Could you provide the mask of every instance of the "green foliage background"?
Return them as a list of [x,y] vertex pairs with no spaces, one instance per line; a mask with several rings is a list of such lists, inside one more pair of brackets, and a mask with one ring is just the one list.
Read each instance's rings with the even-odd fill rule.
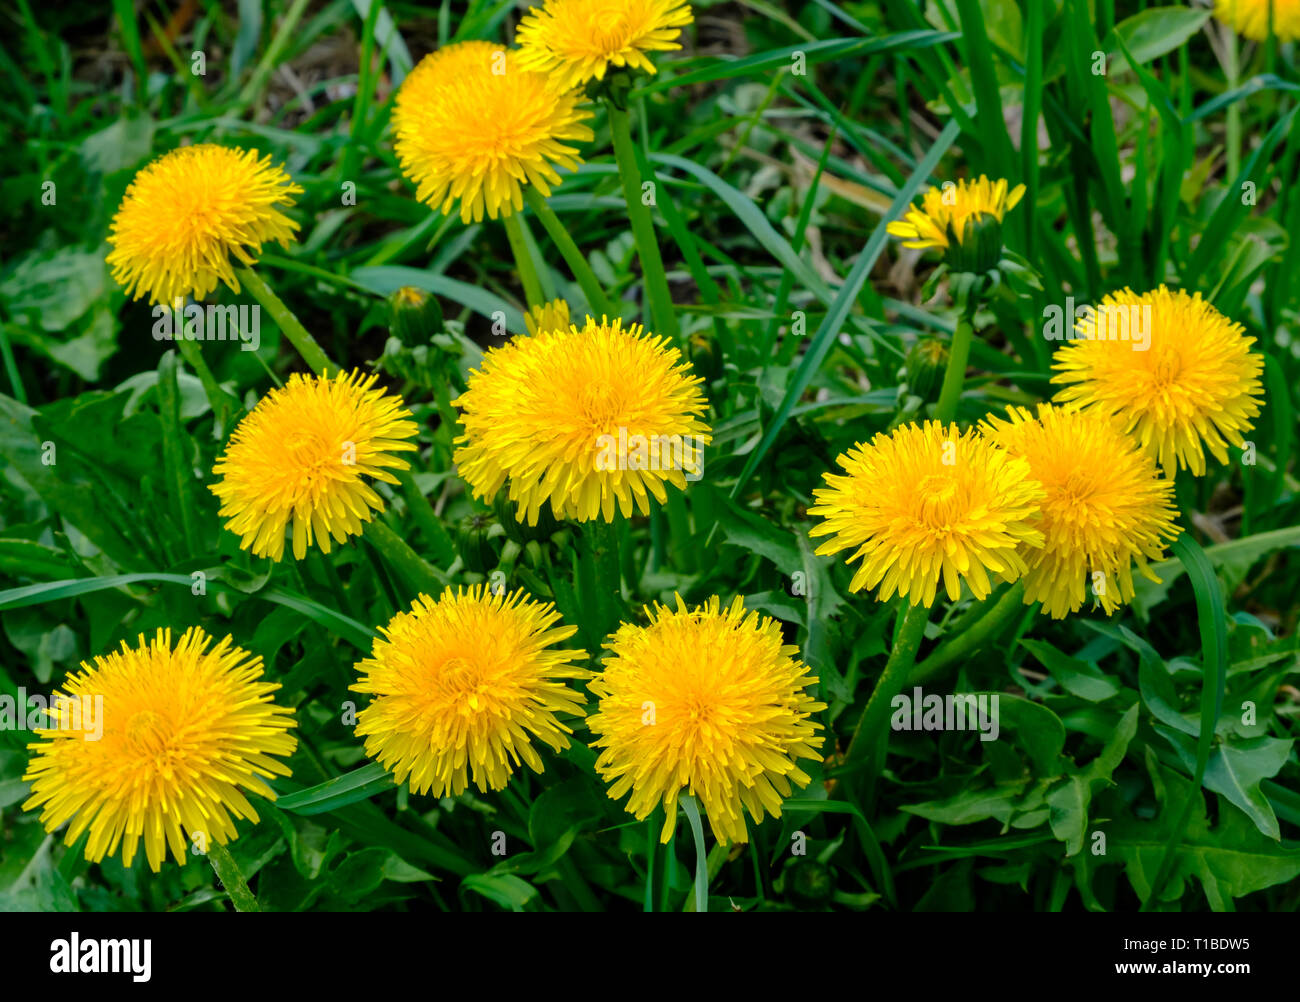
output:
[[[391,786],[341,719],[353,668],[379,625],[423,590],[496,572],[557,604],[588,650],[649,600],[737,595],[782,622],[820,678],[829,737],[841,754],[891,645],[897,608],[848,591],[844,565],[812,554],[805,507],[839,452],[923,410],[900,370],[919,336],[948,337],[956,320],[944,288],[921,290],[931,264],[901,251],[883,228],[924,184],[984,173],[1028,186],[1006,229],[1007,245],[1042,272],[1042,290],[1002,291],[981,314],[960,421],[1049,397],[1050,344],[1040,336],[1044,306],[1164,283],[1201,291],[1250,331],[1269,360],[1255,456],[1176,483],[1187,544],[1118,616],[1084,612],[1055,623],[1026,608],[976,645],[968,629],[988,609],[965,599],[933,615],[922,652],[934,691],[1002,692],[1003,740],[981,743],[972,733],[893,734],[888,768],[869,813],[843,798],[835,754],[747,847],[707,851],[711,909],[1295,909],[1300,903],[1300,767],[1297,763],[1297,485],[1295,477],[1300,134],[1294,45],[1234,43],[1204,8],[1076,0],[697,3],[686,51],[659,59],[659,76],[638,82],[632,105],[642,164],[659,182],[655,222],[691,360],[707,378],[714,437],[702,480],[651,517],[619,524],[623,595],[609,593],[608,542],[569,526],[533,542],[469,496],[451,468],[450,403],[494,336],[493,312],[521,331],[522,288],[502,227],[434,216],[398,172],[387,127],[394,88],[419,56],[452,39],[510,40],[522,4],[219,1],[44,5],[20,0],[0,14],[0,119],[9,142],[0,231],[0,692],[47,692],[81,661],[160,626],[200,625],[261,655],[302,722],[292,779],[227,849],[161,871],[88,864],[21,810],[28,732],[0,731],[0,909],[691,909],[696,850],[685,822],[667,849],[605,795],[582,741],[498,794],[431,800]],[[399,490],[383,518],[427,559],[429,566],[393,567],[364,539],[330,556],[274,565],[242,553],[216,517],[211,465],[241,413],[301,361],[266,323],[259,352],[204,346],[221,388],[205,387],[152,332],[148,305],[127,302],[103,266],[109,222],[133,173],[160,152],[204,140],[270,152],[302,186],[299,243],[265,253],[259,268],[334,359],[380,366],[423,426],[414,487],[434,501],[439,520],[419,520]],[[627,319],[638,318],[645,296],[602,112],[584,164],[550,201]],[[448,322],[438,342],[410,350],[388,340],[386,294],[408,284],[436,294]],[[585,302],[543,229],[528,219],[546,291]],[[1214,725],[1201,789],[1193,786],[1202,722]],[[192,572],[207,574],[207,595],[192,594]],[[807,856],[791,855],[794,832],[807,835]],[[191,73],[191,52],[205,53],[206,74]],[[491,855],[497,830],[511,851]]]

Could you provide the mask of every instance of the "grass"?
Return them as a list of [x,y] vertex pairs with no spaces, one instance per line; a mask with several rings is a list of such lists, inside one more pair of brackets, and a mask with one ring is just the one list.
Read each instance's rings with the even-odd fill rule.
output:
[[[621,100],[596,100],[583,164],[506,226],[432,214],[397,167],[389,121],[395,91],[420,57],[451,40],[510,39],[524,4],[344,2],[32,5],[0,12],[0,117],[13,138],[0,237],[0,695],[49,692],[83,661],[161,626],[203,625],[261,655],[301,723],[291,776],[227,845],[156,874],[110,859],[92,865],[22,809],[30,732],[0,728],[0,909],[161,910],[1295,910],[1300,904],[1300,690],[1295,391],[1300,382],[1298,78],[1293,44],[1244,40],[1197,6],[1006,0],[698,3],[681,52],[662,54]],[[1053,344],[1042,337],[1045,309],[1163,283],[1201,293],[1245,328],[1266,360],[1264,414],[1228,464],[1175,480],[1183,537],[1128,607],[1052,620],[1023,605],[1016,585],[914,615],[849,587],[850,569],[809,542],[811,495],[845,449],[936,408],[907,387],[903,360],[922,337],[971,344],[939,406],[964,424],[1049,397]],[[572,745],[498,791],[435,799],[395,787],[353,734],[355,669],[381,625],[419,593],[494,577],[554,603],[589,651],[649,602],[737,595],[776,620],[820,680],[827,759],[806,765],[813,779],[737,846],[718,847],[695,801],[685,804],[673,842],[658,844],[663,810],[640,822],[607,797],[580,721]],[[668,335],[705,379],[713,437],[702,478],[645,517],[523,534],[507,513],[473,499],[454,470],[455,400],[486,351],[522,330],[527,307],[557,296]],[[330,364],[377,368],[421,425],[419,457],[365,536],[325,556],[273,565],[244,553],[216,515],[211,469],[239,418],[288,374]],[[111,219],[133,174],[156,155],[198,141],[268,152],[305,190],[291,214],[302,226],[290,249],[267,248],[243,297],[221,287],[213,300],[264,304],[260,349],[155,341],[148,305],[127,300],[103,265]],[[983,296],[966,325],[954,278],[885,232],[930,184],[983,174],[1027,186],[1003,233],[1008,254],[1028,267]],[[891,732],[869,700],[921,683],[937,692],[1003,694],[1002,738],[985,743],[969,732]],[[446,322],[425,345],[390,339],[388,295],[403,285],[436,295]]]

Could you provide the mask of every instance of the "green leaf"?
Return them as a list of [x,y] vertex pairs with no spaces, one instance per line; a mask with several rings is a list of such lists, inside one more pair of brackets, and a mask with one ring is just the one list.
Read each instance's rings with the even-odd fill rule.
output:
[[[1174,844],[1165,891],[1159,900],[1175,901],[1183,895],[1185,879],[1198,879],[1213,910],[1228,910],[1233,899],[1300,877],[1300,848],[1284,848],[1263,835],[1241,811],[1224,802],[1215,828],[1209,827],[1203,793],[1186,778],[1171,770],[1157,767],[1163,789],[1161,814],[1153,821],[1122,817],[1107,826],[1107,859],[1122,863],[1138,897],[1147,900],[1159,882],[1157,871],[1163,867],[1168,844]],[[1179,824],[1186,812],[1187,824]]]
[[556,843],[568,833],[592,829],[605,813],[607,800],[601,787],[588,775],[578,775],[541,792],[532,803],[528,818],[529,835],[533,846],[540,849]]
[[377,762],[365,765],[346,774],[310,788],[281,796],[277,798],[276,805],[279,809],[303,815],[313,815],[327,812],[368,798],[378,793],[394,789],[396,785],[393,775]]
[[841,813],[851,815],[863,849],[873,873],[886,899],[892,906],[898,906],[894,880],[889,864],[872,827],[858,807],[842,801],[822,800],[805,797],[786,800],[782,805],[784,813]]
[[[1261,783],[1276,776],[1287,762],[1294,739],[1278,739],[1265,736],[1233,743],[1223,742],[1215,749],[1208,762],[1203,780],[1205,787],[1224,796],[1241,810],[1255,825],[1261,833],[1276,841],[1281,837],[1279,824],[1272,806],[1261,788]],[[1191,773],[1195,768],[1195,758],[1184,745],[1174,744],[1184,765]]]
[[1196,9],[1183,6],[1165,6],[1148,8],[1116,24],[1107,38],[1107,53],[1114,55],[1117,48],[1113,35],[1118,35],[1131,57],[1139,64],[1147,63],[1177,49],[1200,30],[1213,13],[1207,9]]
[[1026,782],[1022,780],[987,788],[966,790],[947,798],[913,805],[903,805],[900,809],[931,821],[949,825],[963,825],[993,819],[1007,826],[1018,809],[1025,792]]
[[521,878],[512,874],[473,874],[462,879],[460,886],[462,890],[474,892],[503,907],[521,913],[538,895],[537,889]]
[[635,90],[633,96],[645,96],[678,87],[760,73],[765,74],[773,70],[793,67],[796,54],[803,53],[805,67],[830,59],[863,58],[868,55],[893,51],[913,51],[946,43],[960,38],[959,33],[920,30],[870,38],[848,38],[820,40],[755,54],[736,59],[714,59],[705,67],[673,76],[663,75]]
[[1119,685],[1101,672],[1096,666],[1068,656],[1047,642],[1027,639],[1022,639],[1019,643],[1035,656],[1066,691],[1090,702],[1102,702],[1119,692]]
[[1096,758],[1085,767],[1071,767],[1064,783],[1048,793],[1047,800],[1050,808],[1049,823],[1056,837],[1065,842],[1067,856],[1074,856],[1082,849],[1088,823],[1088,814],[1093,794],[1096,789],[1111,782],[1112,774],[1122,760],[1137,731],[1139,705],[1135,702],[1119,721],[1112,735]]
[[[172,583],[191,589],[195,580],[188,575],[143,572],[137,573],[65,580],[29,585],[0,592],[0,610],[13,609],[140,583]],[[256,592],[259,598],[291,608],[336,631],[364,652],[371,649],[376,633],[355,620],[312,600],[284,589],[272,588]],[[209,575],[208,587],[224,588],[234,592],[239,590],[218,581],[219,570]]]
[[[1045,778],[1059,776],[1061,771],[1061,757],[1065,740],[1065,726],[1055,712],[1043,705],[1021,697],[1006,693],[987,693],[991,697],[998,697],[999,728],[1002,733],[1010,731],[1016,743],[1026,752],[1037,776]],[[979,696],[985,693],[974,693]]]
[[330,874],[330,884],[334,891],[346,900],[354,902],[360,901],[379,887],[385,879],[385,868],[395,856],[386,848],[370,847],[348,854]]
[[750,198],[706,168],[691,160],[668,154],[656,154],[649,157],[654,163],[661,163],[696,177],[722,201],[764,249],[793,274],[810,291],[827,304],[832,304],[836,297],[826,282],[770,223],[765,213]]
[[1127,627],[1120,626],[1120,631],[1129,643],[1139,654],[1139,686],[1143,702],[1157,720],[1193,737],[1198,734],[1198,727],[1193,718],[1178,709],[1178,699],[1173,680],[1166,664],[1150,644],[1133,634]]
[[21,539],[0,539],[0,575],[11,577],[28,577],[37,578],[64,577],[74,569],[72,559],[66,552],[31,540]]

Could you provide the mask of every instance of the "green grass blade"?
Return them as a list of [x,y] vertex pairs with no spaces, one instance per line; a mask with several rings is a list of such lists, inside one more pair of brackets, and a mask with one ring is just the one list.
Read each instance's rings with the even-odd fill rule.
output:
[[960,128],[956,122],[950,121],[894,200],[885,218],[876,226],[808,348],[774,416],[758,446],[751,452],[730,496],[738,497],[761,460],[765,457],[788,420],[792,411],[824,360],[844,323],[870,271],[884,247],[887,223],[900,215],[930,176],[941,158],[958,136]]

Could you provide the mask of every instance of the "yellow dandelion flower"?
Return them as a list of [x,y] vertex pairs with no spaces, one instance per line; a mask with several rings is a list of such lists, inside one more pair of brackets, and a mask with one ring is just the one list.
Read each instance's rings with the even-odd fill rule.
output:
[[526,332],[531,336],[535,336],[540,332],[564,331],[570,328],[570,311],[567,302],[561,299],[556,299],[530,309],[525,316]]
[[210,488],[222,502],[219,515],[230,518],[225,527],[241,537],[241,547],[276,561],[283,557],[286,525],[292,524],[294,558],[303,559],[313,539],[328,554],[332,538],[340,543],[362,532],[362,524],[385,507],[382,498],[366,483],[364,476],[397,484],[389,469],[406,470],[409,464],[391,453],[417,449],[409,439],[419,430],[401,399],[373,387],[378,376],[351,372],[328,377],[293,374],[286,386],[270,391],[235,429],[225,452],[213,469],[222,479]]
[[1300,39],[1300,0],[1215,0],[1214,15],[1218,20],[1246,38],[1256,41],[1267,41],[1269,30],[1269,8],[1273,9],[1273,33],[1280,42],[1290,42]]
[[592,79],[602,80],[609,66],[636,68],[654,75],[656,68],[646,53],[680,49],[681,28],[693,22],[691,7],[681,0],[548,0],[539,7],[531,7],[520,23],[516,34],[521,66],[553,75],[566,88],[577,87]]
[[245,266],[253,266],[264,244],[275,242],[287,247],[299,226],[276,207],[294,205],[291,196],[303,192],[283,169],[271,165],[269,156],[259,159],[257,152],[208,144],[178,148],[147,165],[134,177],[112,222],[109,242],[114,248],[106,257],[114,278],[132,299],[148,294],[150,303],[170,305],[188,294],[200,299],[213,291],[220,280],[237,293],[241,289],[230,258]]
[[356,665],[362,680],[350,688],[374,697],[358,715],[357,734],[365,738],[365,752],[394,774],[397,784],[409,779],[412,791],[440,796],[462,794],[471,778],[480,791],[501,790],[520,762],[540,774],[544,765],[532,742],[539,740],[558,752],[567,747],[571,729],[557,719],[559,714],[583,715],[584,698],[564,681],[589,678],[591,673],[574,665],[586,652],[553,647],[576,633],[576,627],[561,625],[552,605],[529,600],[522,590],[499,596],[478,584],[467,590],[448,588],[436,602],[421,594],[410,610],[394,617],[374,644],[373,656]]
[[225,638],[209,650],[211,639],[198,627],[188,629],[173,648],[171,630],[159,630],[151,642],[140,635],[135,648],[126,645],[70,674],[57,694],[50,727],[35,732],[40,741],[28,745],[34,753],[23,779],[33,785],[24,809],[42,808],[41,820],[47,832],[70,823],[63,842],[70,847],[88,830],[85,858],[97,863],[121,847],[123,865],[130,867],[142,838],[149,867],[157,873],[169,849],[178,863],[186,863],[193,842],[224,844],[238,836],[231,815],[257,823],[258,815],[243,793],[276,799],[262,777],[289,776],[289,768],[271,756],[289,756],[295,748],[293,711],[271,701],[280,684],[264,681],[262,661]]
[[1013,457],[972,429],[963,434],[957,426],[928,421],[922,427],[911,423],[851,449],[837,460],[846,474],[823,474],[828,486],[813,492],[817,503],[808,513],[826,520],[809,531],[811,536],[833,536],[816,550],[821,555],[857,547],[847,560],[863,559],[849,584],[852,591],[880,586],[879,600],[887,600],[896,592],[912,605],[932,606],[941,578],[950,599],[958,599],[964,581],[978,600],[991,593],[990,573],[1011,582],[1027,572],[1021,548],[1041,546],[1044,539],[1036,524],[1044,493],[1025,460]]
[[1054,383],[1066,384],[1054,399],[1121,415],[1125,426],[1171,478],[1180,466],[1199,476],[1206,472],[1204,446],[1221,464],[1228,461],[1227,445],[1240,447],[1260,410],[1262,357],[1249,350],[1255,339],[1246,336],[1243,327],[1224,316],[1198,294],[1161,288],[1139,295],[1127,289],[1106,296],[1091,314],[1077,325],[1078,335],[1056,351]]
[[526,69],[519,63],[517,54],[485,40],[450,44],[424,58],[404,81],[398,93],[392,116],[395,151],[404,173],[417,187],[417,199],[448,215],[458,201],[464,222],[509,215],[523,207],[522,185],[533,184],[544,197],[561,179],[554,166],[572,169],[581,161],[572,142],[592,140],[592,129],[581,123],[592,114],[578,107],[579,94],[565,91],[552,77]]
[[595,768],[611,785],[608,796],[617,800],[632,791],[625,809],[641,820],[662,803],[666,817],[660,840],[667,842],[675,829],[678,797],[683,790],[698,799],[720,844],[748,841],[743,810],[760,823],[766,813],[779,818],[783,799],[811,780],[795,763],[799,758],[818,758],[823,739],[811,715],[827,708],[805,690],[819,681],[797,657],[799,649],[784,644],[779,622],[746,610],[740,597],[723,611],[718,596],[692,610],[677,596],[677,608],[647,607],[648,625],[622,624],[610,641],[602,672],[588,686],[600,699],[598,711],[587,720],[600,752]]
[[903,239],[906,248],[948,250],[952,244],[972,243],[980,222],[987,219],[1001,223],[1007,213],[1019,203],[1025,191],[1024,185],[1018,185],[1009,191],[1006,179],[992,181],[982,175],[975,181],[962,180],[939,187],[932,187],[923,195],[920,207],[909,208],[902,219],[888,224],[887,233]]
[[1057,619],[1080,609],[1090,592],[1108,615],[1134,597],[1132,564],[1149,580],[1160,581],[1147,566],[1147,560],[1163,560],[1165,544],[1177,536],[1172,482],[1160,478],[1154,464],[1113,417],[1095,409],[1084,411],[1040,405],[1036,418],[1023,408],[1010,407],[1008,420],[989,418],[985,423],[986,434],[1013,455],[1025,459],[1046,493],[1039,524],[1045,544],[1025,555],[1030,568],[1025,576],[1025,604],[1041,601],[1045,612]]
[[648,514],[650,497],[666,502],[665,483],[684,489],[687,480],[699,480],[703,471],[702,447],[710,441],[709,428],[697,418],[706,408],[699,378],[664,339],[646,334],[639,324],[624,328],[620,320],[598,322],[588,317],[584,328],[557,329],[514,340],[485,354],[481,370],[471,371],[466,393],[453,402],[461,409],[463,430],[455,457],[459,472],[476,496],[489,501],[507,481],[509,500],[516,504],[519,520],[535,526],[541,506],[548,501],[556,518],[614,520],[616,506],[626,518],[635,509]]

